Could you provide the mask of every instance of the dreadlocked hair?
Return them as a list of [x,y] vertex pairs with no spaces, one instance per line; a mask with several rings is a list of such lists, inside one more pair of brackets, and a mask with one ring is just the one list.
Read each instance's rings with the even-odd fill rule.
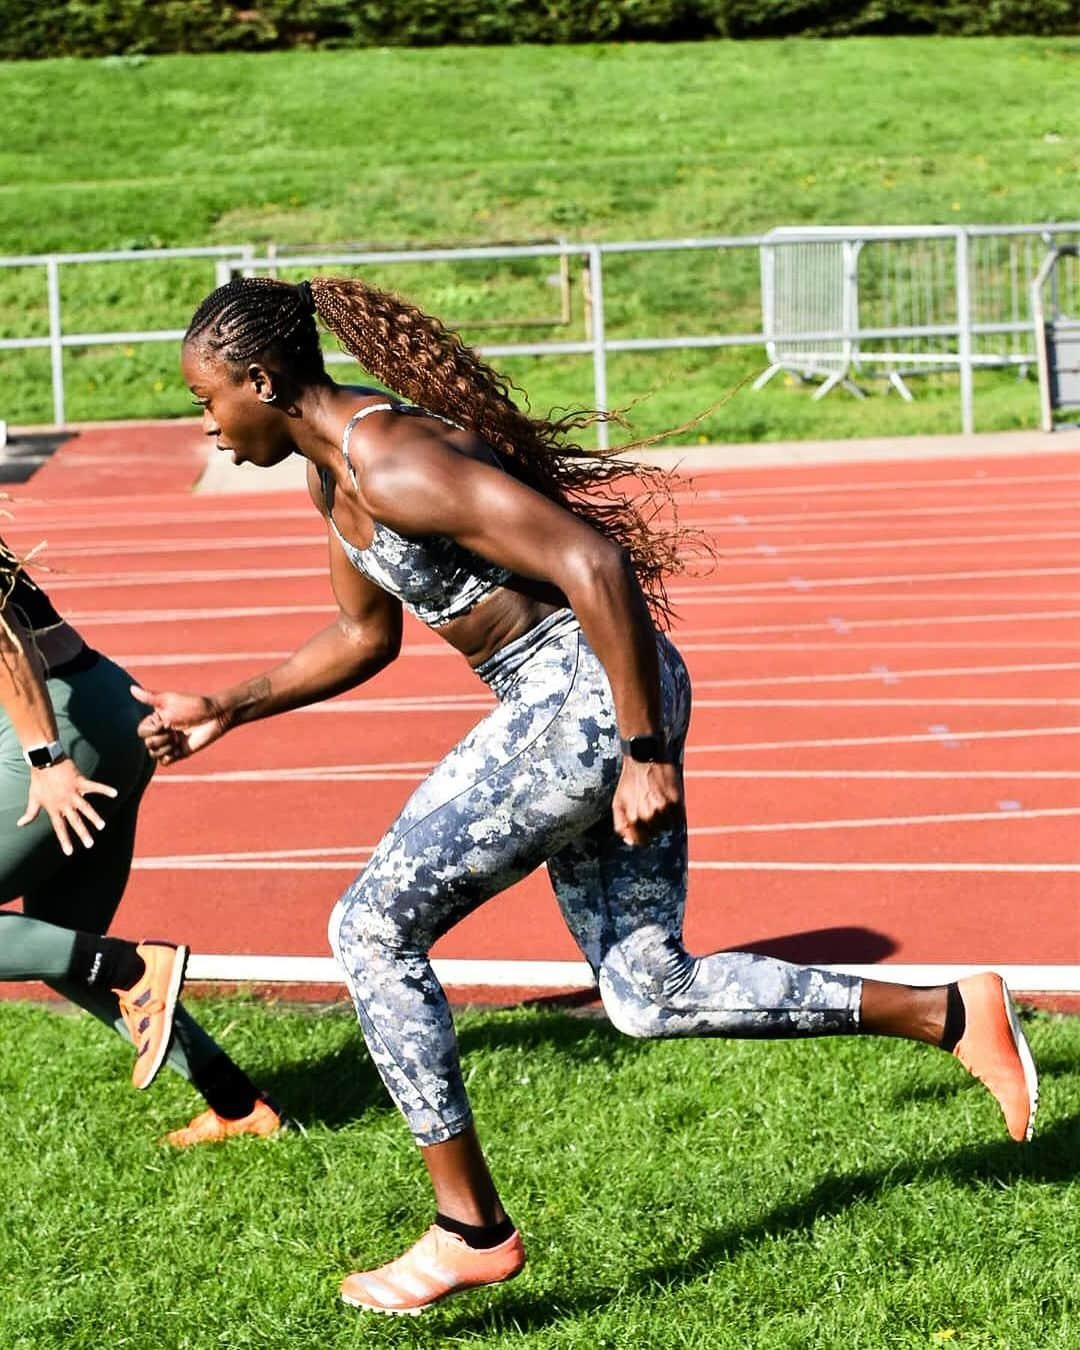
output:
[[238,277],[213,292],[198,308],[185,337],[216,352],[233,365],[259,357],[286,365],[293,376],[312,381],[326,377],[314,315],[364,370],[400,397],[473,433],[496,451],[505,469],[521,482],[569,510],[626,551],[656,622],[666,628],[673,617],[665,586],[666,576],[685,570],[685,544],[695,542],[706,554],[712,551],[700,533],[679,526],[671,470],[618,457],[661,437],[632,442],[611,452],[588,451],[569,435],[600,420],[618,420],[612,414],[582,411],[555,418],[535,418],[517,406],[511,396],[512,382],[491,368],[439,320],[398,297],[358,279],[317,276],[297,286],[265,277]]

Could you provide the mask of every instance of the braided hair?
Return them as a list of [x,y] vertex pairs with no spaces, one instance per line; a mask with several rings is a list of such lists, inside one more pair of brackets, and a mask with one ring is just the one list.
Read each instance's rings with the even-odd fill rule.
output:
[[454,332],[410,303],[358,279],[317,276],[298,285],[265,277],[236,277],[210,294],[197,309],[183,340],[216,354],[233,367],[257,358],[308,384],[326,379],[315,315],[367,372],[400,397],[473,433],[496,451],[505,469],[520,481],[577,515],[627,552],[656,622],[667,628],[672,617],[664,577],[685,568],[679,547],[689,533],[677,524],[673,474],[659,466],[634,463],[605,452],[587,451],[568,435],[606,416],[580,411],[554,419],[532,417],[518,407],[511,398],[512,383],[483,362]]

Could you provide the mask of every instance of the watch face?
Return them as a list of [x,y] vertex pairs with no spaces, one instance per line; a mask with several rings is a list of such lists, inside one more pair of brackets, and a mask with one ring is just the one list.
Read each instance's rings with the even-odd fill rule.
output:
[[655,762],[660,758],[662,751],[661,739],[653,735],[632,736],[628,743],[629,754],[634,761],[646,763]]
[[25,753],[25,757],[30,766],[36,768],[43,768],[50,767],[64,757],[62,749],[58,746],[48,745],[34,747]]

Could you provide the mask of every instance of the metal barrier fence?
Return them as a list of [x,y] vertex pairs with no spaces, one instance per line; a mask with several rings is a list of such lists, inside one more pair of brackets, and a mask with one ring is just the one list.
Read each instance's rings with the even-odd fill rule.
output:
[[[958,370],[961,430],[974,430],[974,372],[978,367],[1036,363],[1036,342],[1030,304],[1031,284],[1049,248],[1080,244],[1080,221],[1003,227],[986,226],[805,229],[760,235],[597,243],[558,242],[532,245],[398,250],[263,248],[249,244],[198,248],[31,255],[0,258],[0,269],[41,269],[47,298],[47,331],[0,336],[0,351],[49,351],[54,424],[66,422],[64,353],[70,350],[180,340],[182,327],[69,332],[63,318],[66,304],[96,314],[107,300],[90,305],[67,287],[67,274],[89,265],[167,265],[212,263],[217,282],[238,272],[305,273],[324,267],[351,269],[380,268],[379,282],[396,268],[421,263],[484,266],[481,290],[494,286],[490,270],[496,264],[512,277],[525,260],[555,260],[560,274],[543,280],[561,287],[560,315],[544,324],[572,326],[567,299],[569,267],[581,267],[581,337],[475,344],[484,357],[572,355],[592,360],[592,397],[581,401],[599,409],[609,409],[608,359],[612,354],[674,350],[754,348],[763,350],[771,367],[824,378],[827,387],[846,380],[858,390],[853,375],[877,365],[907,397],[906,374],[934,369]],[[648,267],[664,256],[664,294],[670,298],[669,326],[678,330],[702,301],[715,298],[712,331],[613,337],[613,314],[620,333],[655,325],[658,317],[635,312],[633,275],[629,269],[608,289],[615,268]],[[750,268],[760,275],[761,319],[757,329],[724,331],[724,297],[754,292]],[[496,325],[511,330],[537,324],[535,320],[496,316]],[[736,303],[728,311],[728,323],[753,317]],[[728,269],[721,277],[695,266],[695,259]],[[456,303],[466,303],[461,284],[445,288]],[[173,301],[177,322],[186,322],[191,312]],[[209,288],[199,272],[194,299]],[[607,445],[607,426],[597,427],[601,446]],[[124,294],[129,313],[133,304],[130,286]],[[154,293],[159,311],[168,298]],[[328,360],[350,359],[333,352]]]

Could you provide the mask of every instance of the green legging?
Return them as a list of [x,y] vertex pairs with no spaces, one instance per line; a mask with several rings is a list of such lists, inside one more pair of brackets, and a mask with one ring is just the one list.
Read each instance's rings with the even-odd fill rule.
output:
[[[89,851],[74,839],[74,855],[65,858],[44,810],[28,826],[16,827],[27,800],[29,772],[11,722],[0,712],[0,904],[23,896],[23,914],[0,910],[0,981],[39,979],[128,1038],[113,992],[66,980],[76,930],[97,934],[106,932],[119,905],[130,871],[139,803],[154,768],[135,730],[144,711],[129,694],[130,675],[102,656],[90,669],[48,679],[48,688],[57,719],[59,739],[85,776],[117,788],[118,797],[92,796],[92,803],[107,823]],[[188,1080],[222,1051],[182,1007],[178,1008],[169,1063]]]

